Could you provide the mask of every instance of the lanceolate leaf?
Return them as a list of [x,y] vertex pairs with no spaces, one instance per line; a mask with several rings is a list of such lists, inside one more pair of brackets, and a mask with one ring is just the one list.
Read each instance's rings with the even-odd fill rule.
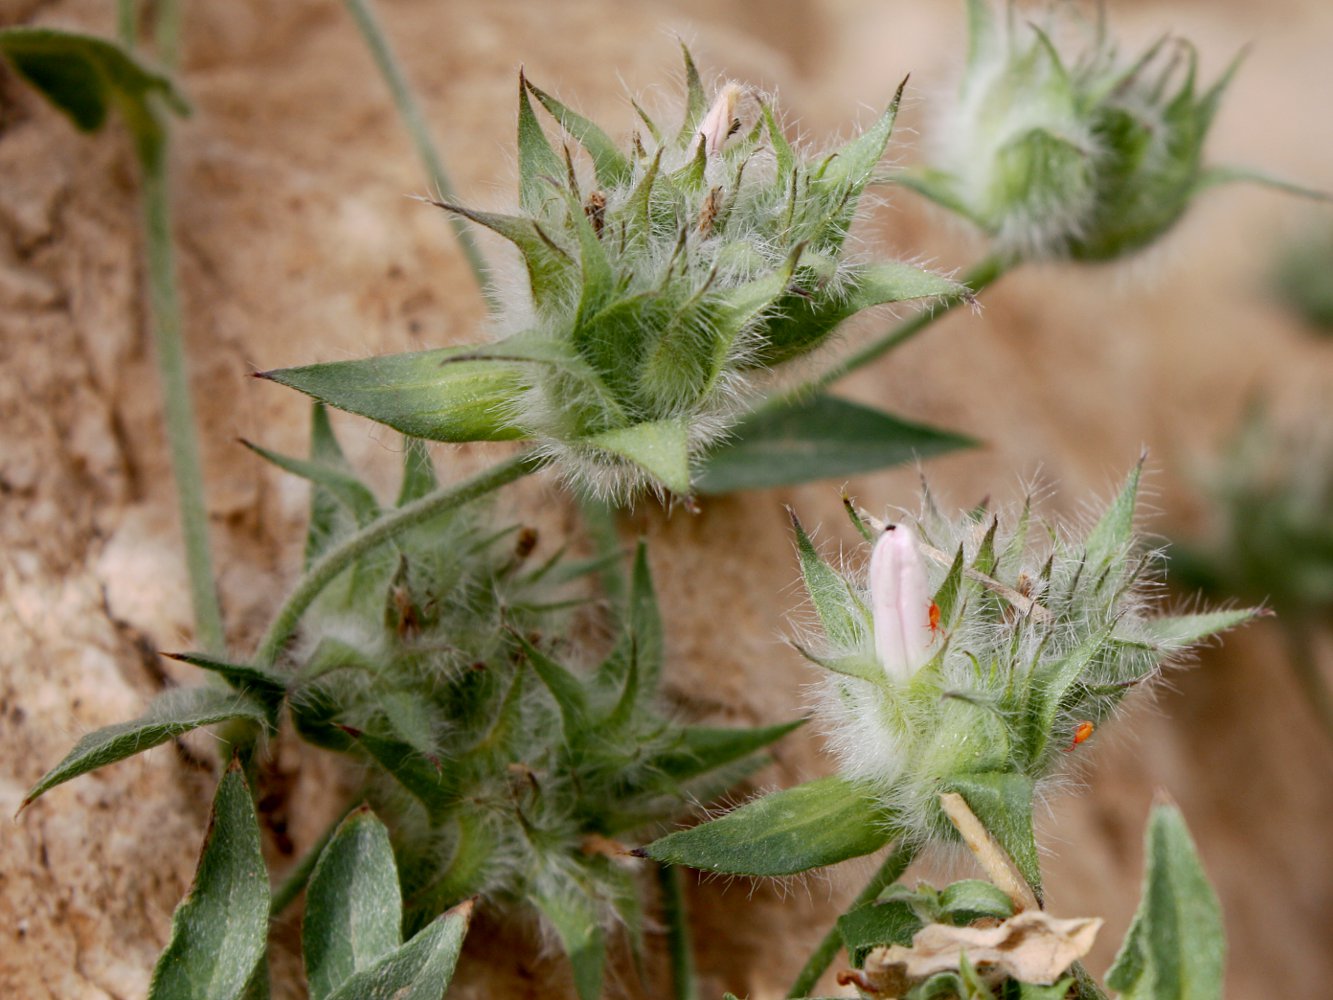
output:
[[659,861],[690,866],[708,872],[760,876],[791,875],[868,854],[885,845],[893,834],[888,819],[875,797],[852,782],[835,775],[762,797],[721,817],[687,830],[671,833],[642,849],[642,853]]
[[311,1000],[322,1000],[332,994],[353,974],[372,966],[401,945],[402,902],[396,865],[387,829],[366,806],[348,816],[321,855],[310,880],[302,929],[304,959]]
[[239,690],[250,690],[266,701],[282,698],[286,691],[288,678],[269,669],[247,664],[232,663],[197,653],[163,654],[172,659],[218,674]]
[[1204,871],[1179,810],[1170,805],[1156,805],[1151,813],[1145,838],[1146,870],[1140,905],[1122,948],[1107,976],[1107,985],[1119,992],[1121,1000],[1220,1000],[1222,994],[1225,942],[1220,905]]
[[810,398],[753,413],[736,428],[731,440],[709,455],[696,483],[700,493],[713,495],[752,489],[759,489],[857,475],[975,445],[979,442],[963,435],[909,422],[872,408],[821,393]]
[[268,714],[264,706],[248,695],[201,685],[197,688],[170,691],[156,699],[145,715],[133,721],[111,725],[85,735],[62,761],[36,784],[23,801],[23,807],[55,786],[86,773],[140,753],[199,727],[235,719],[247,720],[263,726]]
[[219,784],[201,857],[190,893],[174,914],[171,939],[155,968],[149,993],[150,1000],[238,1000],[254,988],[264,995],[262,970],[269,924],[269,882],[261,851],[257,816],[238,761],[233,761]]
[[743,758],[764,748],[804,724],[804,719],[773,726],[750,728],[683,727],[679,732],[680,744],[674,749],[650,762],[653,768],[676,780],[687,780]]
[[573,967],[575,988],[581,1000],[599,1000],[605,962],[605,941],[598,915],[590,900],[577,887],[563,887],[549,892],[538,892],[531,897],[533,903],[554,928]]
[[439,820],[458,804],[459,789],[456,776],[447,762],[439,762],[429,759],[408,743],[364,733],[356,733],[355,740],[374,760],[421,802],[432,819]]
[[813,605],[825,632],[831,642],[840,647],[854,647],[862,636],[858,620],[849,607],[850,597],[845,580],[821,558],[794,512],[789,511],[796,537],[797,552],[803,579]]
[[248,441],[241,441],[246,446],[266,460],[283,470],[310,481],[347,508],[354,516],[358,524],[364,525],[375,519],[379,513],[379,506],[373,492],[351,473],[334,465],[285,456]]
[[457,356],[473,352],[469,347],[444,349],[298,367],[260,373],[262,377],[296,389],[331,406],[362,415],[416,437],[442,441],[507,440],[524,436],[508,421],[515,396],[527,385],[523,363],[489,359],[454,361]]
[[328,1000],[441,1000],[451,980],[470,921],[474,904],[470,899],[441,916],[405,944],[370,968],[356,972]]
[[527,81],[528,90],[560,124],[562,128],[583,146],[593,160],[598,183],[609,188],[618,186],[629,178],[631,171],[631,164],[620,152],[613,140],[595,123],[573,111],[557,100]]
[[1167,646],[1183,648],[1245,623],[1262,614],[1259,609],[1247,608],[1158,618],[1150,621],[1147,626],[1148,637],[1151,641]]

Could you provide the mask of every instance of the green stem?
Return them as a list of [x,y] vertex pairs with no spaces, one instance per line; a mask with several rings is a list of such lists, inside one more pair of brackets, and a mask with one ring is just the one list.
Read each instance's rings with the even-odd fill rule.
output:
[[697,1000],[698,994],[695,980],[689,929],[689,920],[686,906],[682,873],[679,867],[665,864],[658,867],[658,873],[672,974],[674,1000]]
[[497,489],[537,470],[544,460],[533,451],[526,451],[491,467],[463,483],[437,489],[415,501],[384,515],[330,549],[311,566],[281,607],[260,643],[255,659],[259,665],[271,665],[309,606],[324,589],[358,557],[403,531]]
[[156,17],[153,36],[157,59],[164,68],[169,70],[175,67],[178,59],[181,15],[179,0],[156,0]]
[[[432,138],[424,116],[371,6],[371,0],[342,0],[356,22],[391,92],[395,104],[413,141],[420,158],[440,200],[455,201],[454,189]],[[450,212],[448,218],[489,308],[494,312],[498,307],[498,301],[487,276],[486,264],[466,221]]]
[[120,44],[128,51],[133,51],[136,43],[136,19],[135,0],[117,0],[117,34]]
[[163,394],[164,420],[178,497],[195,624],[196,642],[208,653],[221,654],[225,648],[225,634],[213,574],[200,459],[195,434],[195,423],[182,338],[182,318],[175,277],[164,131],[161,141],[140,144],[140,158],[143,169],[143,212],[153,333]]
[[[894,848],[851,905],[850,910],[875,900],[884,889],[898,879],[916,856],[917,848],[915,844],[901,840]],[[822,940],[810,957],[787,994],[789,998],[806,997],[835,958],[842,945],[841,935],[835,925]]]
[[961,280],[969,291],[939,299],[929,308],[921,311],[842,360],[811,380],[763,405],[763,409],[775,408],[824,389],[911,339],[960,305],[972,302],[977,294],[1000,278],[1013,265],[1002,257],[989,255],[972,268]]
[[343,821],[359,805],[358,801],[345,809],[325,830],[316,841],[299,860],[296,865],[272,892],[269,915],[270,920],[276,919],[303,891],[323,851]]

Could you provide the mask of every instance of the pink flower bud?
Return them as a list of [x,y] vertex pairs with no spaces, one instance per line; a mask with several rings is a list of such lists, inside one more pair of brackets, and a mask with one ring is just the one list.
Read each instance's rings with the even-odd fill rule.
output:
[[726,140],[730,136],[735,120],[736,105],[745,90],[737,83],[727,83],[721,88],[699,128],[700,141],[704,142],[706,155],[711,157],[720,153]]
[[902,682],[910,679],[931,657],[930,647],[934,632],[931,614],[932,598],[928,588],[923,563],[914,535],[909,528],[890,524],[876,543],[871,556],[869,575],[875,646],[879,660],[890,680]]

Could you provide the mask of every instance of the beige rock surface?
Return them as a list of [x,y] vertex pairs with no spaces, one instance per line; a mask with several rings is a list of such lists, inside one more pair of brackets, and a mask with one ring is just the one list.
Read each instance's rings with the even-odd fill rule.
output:
[[[413,154],[358,37],[334,0],[189,4],[182,78],[197,114],[176,131],[173,159],[178,252],[217,563],[232,645],[248,649],[296,564],[304,495],[234,443],[240,435],[292,452],[307,433],[304,402],[247,376],[252,369],[460,342],[475,336],[483,308],[442,218],[403,196],[424,190]],[[0,76],[0,812],[12,815],[27,788],[85,730],[130,716],[162,685],[191,680],[152,652],[189,645],[189,612],[140,280],[134,168],[120,138],[79,136],[4,70]],[[1147,260],[1116,269],[1039,268],[1005,279],[979,315],[960,314],[847,385],[851,395],[987,438],[988,449],[930,463],[930,477],[957,503],[1016,494],[1018,478],[1042,471],[1058,510],[1111,483],[1147,443],[1163,528],[1187,528],[1198,509],[1186,475],[1258,386],[1295,408],[1329,390],[1333,357],[1265,300],[1258,272],[1270,244],[1311,209],[1260,192],[1216,192]],[[1140,831],[1155,789],[1165,788],[1183,807],[1226,905],[1231,944],[1228,996],[1260,999],[1273,969],[1285,984],[1320,984],[1332,977],[1333,855],[1328,848],[1333,762],[1282,663],[1275,634],[1256,626],[1095,741],[1079,794],[1054,798],[1045,828],[1054,911],[1106,917],[1095,968],[1106,964],[1138,896]],[[777,88],[808,134],[824,137],[884,98],[909,69],[918,94],[905,123],[926,134],[930,96],[944,89],[962,27],[956,5],[860,0],[716,4],[382,0],[383,15],[443,142],[459,191],[472,203],[503,205],[513,176],[512,103],[517,64],[598,119],[629,128],[631,114],[616,81],[647,91],[676,74],[673,30],[693,40],[700,65]],[[0,996],[69,998],[140,997],[193,867],[214,778],[207,742],[160,749],[53,791],[0,833]],[[628,520],[650,536],[671,635],[671,694],[715,720],[778,721],[799,709],[808,672],[780,641],[795,575],[781,503],[792,502],[828,541],[846,541],[834,483],[710,501],[698,517],[641,509]],[[1333,143],[1322,102],[1333,87],[1333,13],[1319,0],[1110,5],[1135,39],[1169,26],[1199,40],[1210,73],[1247,40],[1258,42],[1216,127],[1214,157],[1253,162],[1333,189]],[[855,863],[796,884],[704,883],[693,895],[702,993],[777,997],[870,864]],[[568,974],[531,931],[480,920],[452,996],[536,997],[568,993]],[[903,194],[862,230],[868,242],[955,267],[977,252]],[[340,778],[326,764],[283,747],[287,833],[299,850],[336,806]],[[111,31],[109,5],[93,0],[7,0],[0,20]],[[363,421],[338,421],[353,457],[390,474],[396,441]],[[816,739],[789,739],[764,781],[783,785],[821,772]],[[895,471],[850,484],[866,504],[911,503],[914,473]],[[549,488],[533,483],[514,500],[557,534],[573,526]],[[627,965],[612,981],[613,995],[665,996],[659,953],[641,985]],[[436,451],[444,474],[462,473],[497,453],[481,446]],[[302,995],[293,951],[277,949],[277,996]],[[874,329],[882,317],[858,320],[850,336]]]

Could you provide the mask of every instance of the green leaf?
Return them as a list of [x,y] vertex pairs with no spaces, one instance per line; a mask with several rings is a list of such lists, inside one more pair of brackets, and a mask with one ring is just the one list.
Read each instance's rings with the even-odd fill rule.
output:
[[153,99],[161,98],[170,109],[181,115],[189,115],[189,106],[167,77],[151,71],[114,43],[94,36],[45,28],[15,27],[0,31],[0,51],[13,67],[81,130],[89,133],[102,127],[112,106],[118,109],[135,140],[142,160],[160,155],[163,141],[163,126]]
[[597,912],[591,901],[577,886],[567,886],[547,892],[534,892],[528,897],[553,927],[572,965],[576,990],[581,1000],[596,1000],[600,996],[605,962],[605,941]]
[[975,879],[965,879],[950,884],[940,893],[939,902],[941,916],[957,926],[963,926],[982,918],[1006,919],[1014,914],[1013,902],[1001,889],[989,882]]
[[345,820],[320,856],[310,880],[302,929],[304,962],[312,1000],[323,1000],[335,992],[353,974],[372,966],[401,945],[402,902],[396,865],[387,829],[364,805]]
[[519,633],[514,633],[515,637],[535,670],[554,698],[561,713],[564,734],[567,742],[574,745],[588,726],[589,710],[587,694],[580,679],[544,653]]
[[874,852],[893,837],[889,819],[879,801],[862,786],[834,775],[762,797],[721,817],[687,830],[674,832],[641,849],[641,853],[656,860],[718,873],[758,876],[779,876],[795,874]]
[[592,158],[598,183],[606,188],[618,187],[629,179],[632,169],[630,164],[607,134],[592,121],[578,114],[528,81],[528,90],[560,124],[565,131],[581,144]]
[[1094,527],[1085,543],[1089,573],[1100,573],[1108,561],[1125,550],[1133,539],[1133,519],[1144,460],[1141,458],[1129,476],[1125,484]]
[[247,664],[232,663],[197,653],[169,653],[162,655],[217,674],[225,679],[234,687],[242,691],[253,690],[255,694],[267,701],[279,699],[286,694],[288,678],[269,669]]
[[[827,164],[817,181],[825,187],[847,186],[857,195],[870,178],[871,173],[882,157],[892,132],[906,83],[904,79],[885,111],[873,125],[859,136],[843,146]],[[855,195],[847,207],[848,211],[855,206]]]
[[712,495],[852,476],[977,445],[978,441],[963,435],[902,420],[882,411],[821,393],[810,398],[753,413],[737,426],[730,441],[708,455],[696,486],[701,494]]
[[581,439],[584,444],[609,452],[638,466],[669,491],[684,495],[690,493],[691,487],[689,461],[688,430],[683,420],[671,419],[650,423],[640,423],[595,434]]
[[423,805],[432,820],[439,821],[458,805],[460,795],[458,777],[454,770],[421,754],[418,749],[408,743],[363,732],[355,732],[354,741]]
[[621,684],[632,662],[640,673],[642,695],[640,701],[651,699],[656,694],[665,656],[663,628],[647,555],[647,544],[641,539],[636,547],[631,577],[624,632],[615,649],[599,669],[598,680],[603,687]]
[[861,968],[868,953],[876,947],[892,945],[910,946],[915,933],[924,925],[910,905],[902,900],[883,903],[871,902],[852,909],[837,920],[837,927],[854,968]]
[[676,139],[676,145],[683,147],[692,140],[707,110],[706,100],[700,76],[688,47],[681,41],[681,47],[684,61],[687,89],[686,112]]
[[1149,642],[1174,648],[1183,648],[1222,632],[1246,623],[1263,614],[1262,609],[1246,608],[1157,618],[1146,623],[1145,628]]
[[863,639],[863,627],[860,620],[853,612],[851,605],[852,598],[847,581],[821,558],[794,511],[788,508],[795,533],[797,552],[803,579],[816,613],[830,642],[839,647],[854,647]]
[[963,575],[965,556],[964,547],[961,542],[943,582],[934,596],[933,601],[939,609],[941,625],[947,629],[952,624],[963,582]]
[[1205,873],[1179,810],[1172,805],[1160,804],[1153,807],[1145,837],[1146,872],[1139,908],[1121,949],[1107,975],[1107,985],[1119,992],[1121,1000],[1218,1000],[1222,997],[1225,939],[1220,905]]
[[493,231],[507,239],[517,247],[523,258],[534,303],[540,312],[550,305],[564,299],[574,278],[574,260],[566,251],[555,243],[537,222],[529,218],[474,210],[441,201],[431,201],[438,207],[466,218]]
[[243,439],[242,444],[272,464],[317,486],[352,513],[358,525],[364,526],[374,520],[380,513],[378,502],[370,489],[351,473],[335,465],[285,456]]
[[945,782],[944,790],[959,793],[985,828],[1009,856],[1040,902],[1043,898],[1040,864],[1034,836],[1032,814],[1034,784],[1026,775],[1006,772],[987,772],[956,776]]
[[801,719],[793,722],[764,727],[744,728],[720,728],[697,726],[681,727],[678,731],[680,743],[669,751],[650,760],[648,766],[675,780],[684,781],[739,760],[768,746],[803,725],[807,720]]
[[245,694],[206,686],[195,688],[171,690],[158,697],[143,716],[132,721],[110,725],[83,736],[59,764],[44,775],[23,800],[20,810],[53,787],[86,773],[138,754],[200,727],[237,719],[264,725],[268,716],[265,707]]
[[1025,712],[1025,741],[1029,764],[1035,766],[1049,750],[1051,737],[1065,699],[1104,651],[1114,629],[1114,623],[1095,633],[1062,659],[1044,665],[1029,680],[1029,691]]
[[441,1000],[453,974],[470,921],[474,903],[469,900],[441,916],[401,947],[370,968],[354,973],[328,1000]]
[[260,847],[260,833],[254,806],[238,761],[233,760],[218,786],[196,875],[188,896],[174,914],[170,941],[155,966],[148,1000],[238,1000],[262,982],[269,921],[269,882]]
[[511,422],[513,401],[529,382],[522,364],[513,361],[486,359],[454,361],[456,357],[473,353],[476,349],[463,347],[393,355],[283,369],[260,373],[260,377],[294,388],[333,407],[362,415],[414,437],[445,441],[508,440],[524,436]]

